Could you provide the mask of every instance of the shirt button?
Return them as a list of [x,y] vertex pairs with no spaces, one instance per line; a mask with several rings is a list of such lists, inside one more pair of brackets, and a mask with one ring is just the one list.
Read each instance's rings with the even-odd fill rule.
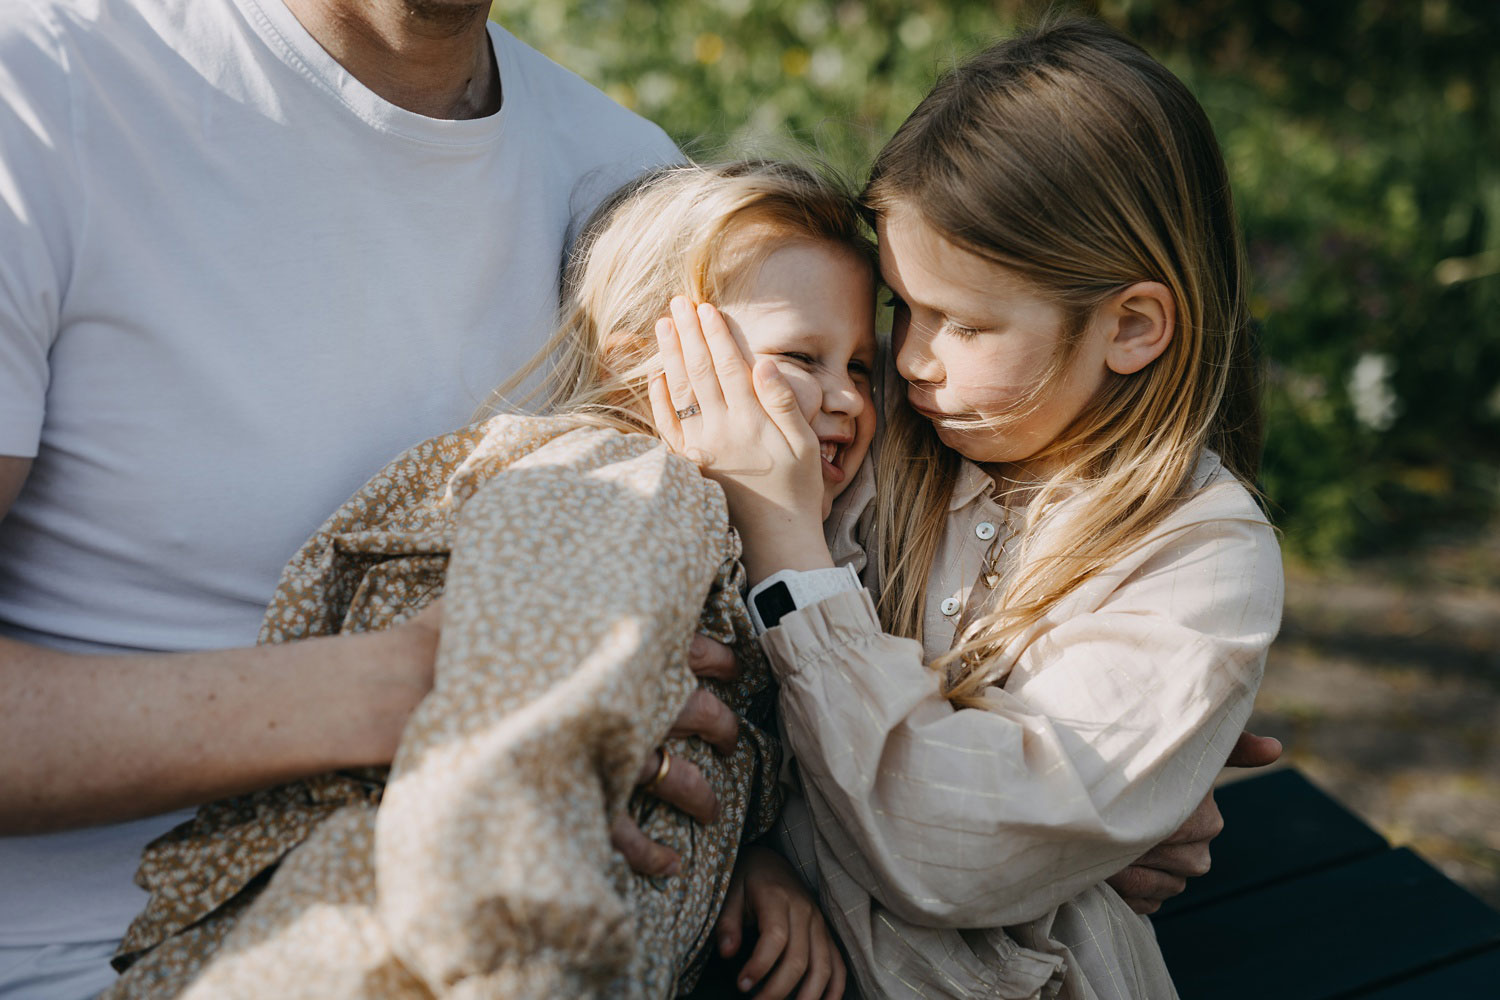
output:
[[961,605],[959,600],[955,597],[949,597],[943,601],[940,607],[942,614],[950,617],[956,614],[960,609]]
[[993,538],[996,533],[996,528],[994,524],[987,521],[979,523],[975,528],[975,533],[978,538],[983,541],[987,541]]

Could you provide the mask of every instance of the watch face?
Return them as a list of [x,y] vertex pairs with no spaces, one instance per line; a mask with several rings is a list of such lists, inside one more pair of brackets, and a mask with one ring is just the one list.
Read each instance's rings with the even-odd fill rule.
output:
[[796,609],[790,590],[784,581],[778,581],[756,595],[754,599],[757,612],[766,630],[775,627],[784,615]]

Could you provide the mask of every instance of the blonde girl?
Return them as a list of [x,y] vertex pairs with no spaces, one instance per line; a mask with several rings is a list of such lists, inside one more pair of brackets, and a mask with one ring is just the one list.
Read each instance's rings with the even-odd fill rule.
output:
[[[1179,826],[1204,797],[1246,720],[1281,610],[1278,543],[1252,496],[1261,430],[1240,244],[1222,157],[1202,110],[1180,81],[1134,44],[1093,20],[1059,19],[989,49],[939,82],[877,158],[865,197],[877,220],[882,275],[893,296],[893,382],[872,490],[856,486],[839,501],[826,541],[816,511],[818,452],[774,369],[742,359],[712,308],[678,301],[659,328],[667,374],[653,387],[659,429],[722,484],[745,540],[752,604],[779,590],[763,644],[779,682],[781,716],[806,796],[786,809],[788,849],[816,882],[865,996],[1164,998],[1175,994],[1149,925],[1102,882]],[[834,562],[857,560],[864,549],[863,587],[835,585]]]
[[[853,199],[803,168],[760,162],[667,169],[621,192],[589,225],[566,275],[560,332],[518,381],[548,363],[540,415],[501,414],[415,447],[391,463],[330,518],[286,568],[262,630],[263,642],[392,627],[443,594],[442,639],[429,692],[407,722],[391,770],[330,773],[202,808],[196,820],[149,846],[138,880],[153,896],[124,939],[112,998],[177,996],[396,997],[671,997],[693,979],[711,942],[737,945],[748,923],[761,932],[741,970],[765,997],[837,998],[845,970],[816,906],[783,860],[743,843],[767,830],[778,806],[775,740],[766,734],[769,676],[754,647],[739,588],[738,550],[716,487],[656,442],[646,385],[661,368],[651,327],[674,294],[715,298],[742,334],[737,346],[779,370],[803,422],[835,459],[820,471],[814,517],[847,487],[873,439],[874,258],[865,223]],[[698,689],[684,661],[694,627],[739,646],[742,674],[709,686],[756,725],[731,726],[717,753],[701,741],[679,739]],[[631,789],[659,792],[699,770],[719,803],[681,803],[699,822]],[[608,849],[628,837],[667,844],[665,863],[632,876]]]

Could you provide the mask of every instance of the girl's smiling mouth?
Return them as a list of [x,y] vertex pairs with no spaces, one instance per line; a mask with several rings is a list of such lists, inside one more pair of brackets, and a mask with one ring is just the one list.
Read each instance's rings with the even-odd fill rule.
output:
[[820,454],[823,464],[823,474],[834,483],[842,482],[847,475],[839,464],[847,446],[853,439],[852,435],[819,437]]

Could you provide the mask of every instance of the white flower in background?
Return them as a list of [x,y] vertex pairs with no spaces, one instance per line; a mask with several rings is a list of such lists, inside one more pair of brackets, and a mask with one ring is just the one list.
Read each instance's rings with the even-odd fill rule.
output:
[[1360,356],[1350,373],[1347,385],[1356,418],[1360,423],[1374,431],[1381,432],[1391,428],[1401,409],[1400,401],[1390,384],[1390,379],[1396,369],[1395,361],[1388,355],[1367,353]]
[[821,46],[813,52],[809,74],[815,83],[822,86],[830,86],[836,84],[842,76],[844,68],[842,53],[835,46]]
[[677,81],[666,73],[655,71],[649,71],[640,77],[636,85],[636,91],[643,106],[649,109],[664,107],[677,93]]
[[760,105],[752,114],[747,124],[747,130],[750,135],[762,138],[772,136],[782,127],[784,120],[784,113],[772,103],[767,102]]
[[912,14],[902,22],[898,29],[898,36],[905,47],[913,50],[920,49],[928,43],[933,37],[933,28],[930,22],[920,14]]

